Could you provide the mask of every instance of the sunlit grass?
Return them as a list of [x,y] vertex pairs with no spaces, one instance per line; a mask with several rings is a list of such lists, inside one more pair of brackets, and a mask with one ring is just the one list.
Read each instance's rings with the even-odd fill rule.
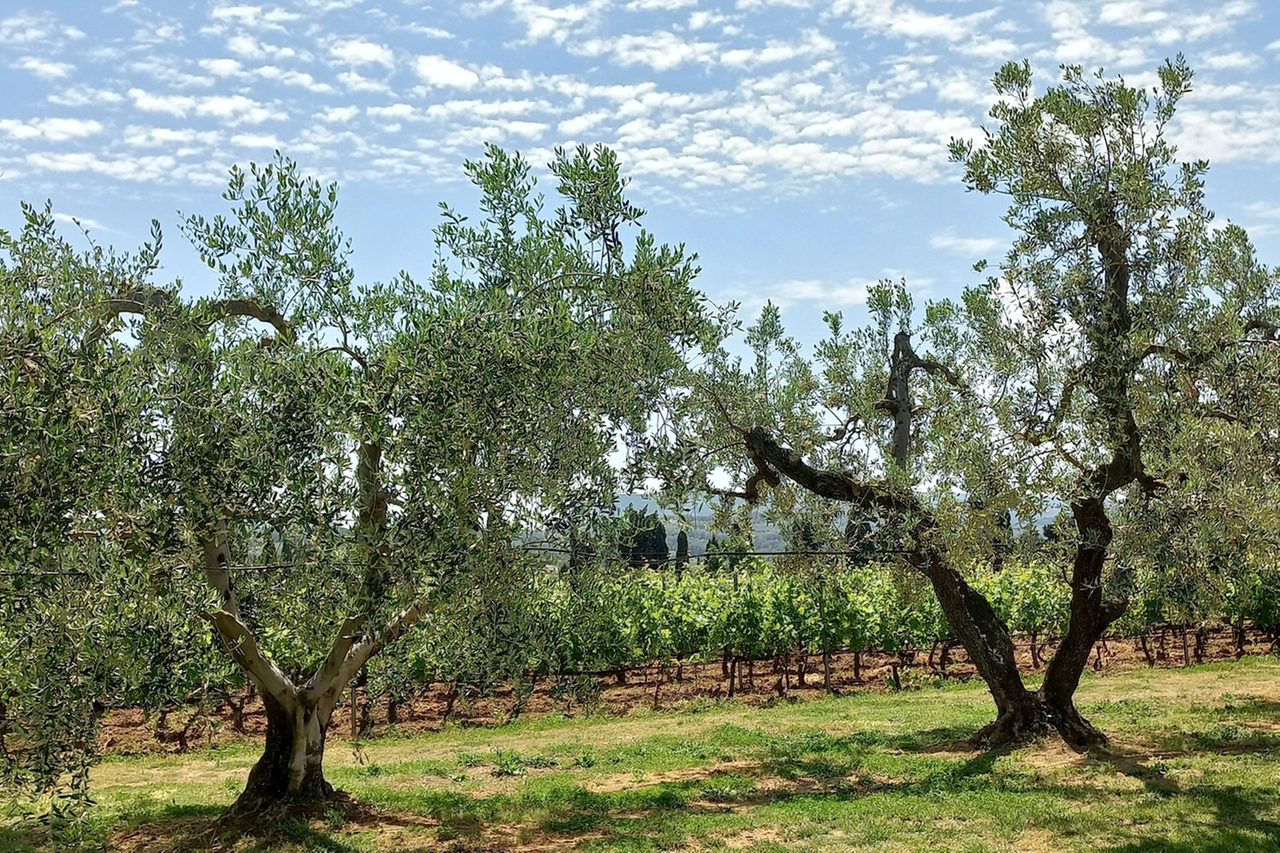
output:
[[[1010,752],[973,752],[957,743],[989,719],[992,708],[980,685],[957,685],[902,694],[869,693],[757,708],[705,702],[681,711],[572,719],[547,716],[496,729],[450,728],[440,734],[352,743],[333,737],[327,754],[329,779],[377,811],[283,825],[272,839],[244,839],[230,846],[256,850],[754,850],[1153,851],[1275,851],[1280,843],[1280,661],[1255,659],[1178,670],[1143,670],[1084,681],[1080,707],[1114,738],[1110,750],[1080,757],[1054,738]],[[111,759],[96,768],[89,841],[128,850],[208,847],[210,820],[233,800],[256,756],[256,745],[240,744],[186,756]],[[31,849],[30,836],[0,834],[0,851]]]

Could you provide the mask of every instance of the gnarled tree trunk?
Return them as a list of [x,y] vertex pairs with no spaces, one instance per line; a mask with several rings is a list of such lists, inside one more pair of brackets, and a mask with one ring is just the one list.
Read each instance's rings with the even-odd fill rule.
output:
[[[253,823],[276,818],[293,810],[332,798],[336,793],[323,774],[325,738],[341,693],[370,658],[421,620],[422,611],[415,604],[391,619],[381,631],[370,634],[362,631],[363,617],[346,618],[324,662],[306,683],[296,684],[260,652],[255,637],[228,608],[208,616],[237,664],[252,678],[263,698],[268,724],[264,753],[251,772],[245,789],[223,818],[233,823]],[[235,607],[234,590],[229,586],[228,606]]]
[[267,692],[263,695],[267,724],[266,741],[263,754],[251,771],[245,789],[227,812],[227,819],[235,821],[284,810],[294,805],[303,806],[326,800],[334,795],[335,789],[323,776],[323,759],[326,736],[332,713],[331,706],[327,713],[306,704],[304,698],[296,692],[283,703]]
[[1103,594],[1103,572],[1107,549],[1113,534],[1101,499],[1087,498],[1073,502],[1072,509],[1080,538],[1074,558],[1071,581],[1072,595],[1068,628],[1047,667],[1041,693],[1054,725],[1068,743],[1077,748],[1086,748],[1107,743],[1107,737],[1082,715],[1074,705],[1074,696],[1095,645],[1108,629],[1128,608],[1124,598],[1105,598]]
[[[985,596],[973,588],[931,541],[937,526],[929,512],[914,496],[883,485],[856,481],[844,472],[812,468],[793,450],[783,447],[760,426],[743,432],[746,448],[759,468],[763,479],[774,482],[780,473],[818,496],[851,502],[863,508],[876,509],[890,516],[915,518],[911,534],[918,548],[911,564],[928,578],[950,625],[989,688],[997,707],[997,719],[974,735],[975,742],[987,745],[1011,743],[1045,733],[1050,717],[1041,696],[1027,690],[1018,671],[1010,632]],[[905,453],[905,445],[899,445],[899,451]]]
[[970,586],[961,573],[939,555],[932,555],[917,566],[927,574],[945,616],[990,691],[997,708],[997,718],[973,736],[973,742],[982,745],[996,745],[1016,742],[1045,734],[1050,717],[1040,696],[1026,689],[1017,666],[1012,638],[1007,628],[985,596]]

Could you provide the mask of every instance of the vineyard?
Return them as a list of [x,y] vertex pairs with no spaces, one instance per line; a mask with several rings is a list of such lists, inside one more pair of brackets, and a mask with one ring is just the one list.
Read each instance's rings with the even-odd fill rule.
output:
[[[677,577],[670,568],[623,569],[585,595],[573,590],[562,568],[548,567],[518,597],[504,597],[500,613],[462,607],[446,618],[430,618],[401,654],[374,664],[337,714],[352,737],[441,727],[451,720],[498,726],[530,713],[624,713],[636,707],[681,708],[692,702],[736,698],[765,701],[816,691],[909,690],[975,677],[974,669],[931,596],[890,564],[826,558],[825,571],[788,567],[749,554],[731,568],[690,568]],[[1277,651],[1279,573],[1268,567],[1241,572],[1237,583],[1212,597],[1202,592],[1199,611],[1185,609],[1159,590],[1137,597],[1128,617],[1099,642],[1091,668],[1106,672],[1144,666],[1180,666]],[[123,708],[106,718],[103,739],[109,752],[181,751],[262,731],[261,704],[234,674],[212,690],[202,669],[201,683],[190,683],[184,700],[147,715]],[[975,582],[1015,632],[1020,669],[1032,676],[1052,657],[1068,617],[1068,587],[1048,560],[974,571]],[[505,654],[496,657],[479,624],[503,633]],[[172,662],[158,657],[148,663],[158,675]]]
[[[736,662],[770,661],[799,654],[815,657],[810,669],[821,674],[821,656],[836,652],[878,654],[911,662],[924,655],[932,663],[942,647],[959,648],[954,635],[929,591],[886,563],[846,567],[841,560],[825,571],[777,569],[760,558],[746,558],[731,571],[687,571],[678,579],[668,570],[631,571],[583,595],[576,595],[554,569],[547,572],[520,595],[518,611],[506,600],[502,615],[467,612],[458,615],[471,624],[500,624],[504,632],[519,631],[510,645],[522,654],[513,672],[552,677],[659,666],[679,668],[682,663],[722,661],[732,696]],[[1192,649],[1204,645],[1203,633],[1221,627],[1235,632],[1242,655],[1247,635],[1271,644],[1280,625],[1280,570],[1267,566],[1242,572],[1236,583],[1210,597],[1207,590],[1196,603],[1177,601],[1160,588],[1137,594],[1125,619],[1115,626],[1115,636],[1140,638],[1174,630],[1180,639],[1188,632]],[[1000,571],[976,571],[970,575],[1026,649],[1034,667],[1047,659],[1067,625],[1070,592],[1057,567],[1045,561],[1010,565]],[[483,659],[483,643],[468,651],[448,638],[466,636],[461,624],[445,619],[428,622],[408,656],[422,682],[484,683],[466,671],[465,661]],[[502,672],[487,660],[478,671]]]

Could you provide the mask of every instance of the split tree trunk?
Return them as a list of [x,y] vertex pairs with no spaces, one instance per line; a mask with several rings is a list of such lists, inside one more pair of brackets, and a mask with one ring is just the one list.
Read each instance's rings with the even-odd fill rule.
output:
[[1074,705],[1074,695],[1096,644],[1107,630],[1127,610],[1127,601],[1122,598],[1103,598],[1102,579],[1107,547],[1112,540],[1112,530],[1101,499],[1090,498],[1077,501],[1071,506],[1081,540],[1075,552],[1071,582],[1072,596],[1068,627],[1057,650],[1048,664],[1041,693],[1054,725],[1071,746],[1082,749],[1107,743],[1107,737],[1082,715]]
[[396,616],[379,632],[367,634],[362,631],[363,617],[349,617],[342,625],[325,660],[308,681],[297,685],[260,651],[253,633],[240,622],[234,596],[227,596],[227,608],[208,615],[235,662],[250,676],[261,694],[267,719],[267,733],[263,754],[250,773],[246,787],[223,818],[233,824],[250,824],[272,820],[335,796],[335,791],[322,774],[325,740],[338,699],[368,660],[410,629],[422,616],[416,604]]

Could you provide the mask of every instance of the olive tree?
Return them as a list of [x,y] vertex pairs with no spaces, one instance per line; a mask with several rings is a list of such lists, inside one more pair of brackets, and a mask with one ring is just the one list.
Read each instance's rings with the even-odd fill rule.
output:
[[[51,208],[23,205],[23,227],[16,233],[0,231],[0,493],[0,699],[0,783],[26,801],[26,805],[60,822],[85,801],[103,694],[136,619],[117,597],[103,594],[102,583],[108,577],[115,588],[146,592],[147,580],[122,571],[126,556],[118,547],[97,542],[96,529],[121,522],[100,497],[129,490],[129,461],[134,449],[129,428],[141,399],[130,360],[120,343],[102,335],[99,322],[77,309],[83,306],[101,307],[122,282],[147,275],[157,264],[159,237],[133,255],[118,255],[98,246],[78,251],[57,234]],[[56,790],[66,799],[40,802],[42,794]]]
[[[446,207],[435,233],[438,260],[422,282],[404,272],[389,284],[358,285],[334,219],[338,190],[302,176],[288,159],[231,172],[228,216],[186,218],[183,229],[220,281],[215,295],[197,300],[139,277],[113,280],[114,291],[61,307],[58,319],[88,317],[131,362],[131,387],[141,398],[130,423],[129,487],[94,494],[82,514],[85,529],[158,575],[178,564],[202,570],[169,574],[174,604],[208,620],[231,658],[264,698],[268,725],[265,749],[231,814],[239,819],[323,799],[334,791],[322,774],[326,734],[342,692],[366,663],[478,579],[527,572],[532,562],[519,550],[523,534],[574,519],[580,527],[610,513],[619,475],[607,459],[621,441],[638,460],[654,403],[685,351],[713,341],[716,331],[690,283],[697,270],[682,248],[660,245],[645,230],[627,238],[644,213],[626,200],[615,156],[605,148],[558,151],[549,168],[562,204],[548,212],[525,160],[492,147],[465,170],[481,194],[476,221]],[[129,519],[123,526],[103,522],[111,514]]]
[[[1240,251],[1239,237],[1213,238],[1202,193],[1206,163],[1179,163],[1165,133],[1180,98],[1189,91],[1191,72],[1182,60],[1164,64],[1152,91],[1066,67],[1060,84],[1035,97],[1028,63],[1009,63],[993,78],[999,100],[990,112],[999,125],[980,143],[953,141],[952,152],[971,190],[1007,194],[1012,202],[1006,220],[1019,234],[998,272],[954,302],[931,304],[918,324],[905,288],[881,285],[870,292],[872,327],[847,333],[840,315],[827,315],[830,334],[809,362],[782,332],[777,312],[768,309],[746,337],[755,357],[748,367],[720,352],[691,381],[697,446],[712,449],[682,471],[696,481],[717,465],[740,484],[727,493],[753,502],[766,496],[784,510],[794,487],[847,504],[897,533],[908,564],[928,579],[948,620],[995,699],[998,719],[975,736],[982,742],[1012,741],[1056,727],[1069,743],[1083,747],[1106,740],[1075,708],[1073,695],[1096,642],[1126,609],[1125,576],[1111,571],[1112,513],[1118,503],[1157,500],[1178,472],[1178,445],[1203,417],[1217,414],[1224,354],[1275,331],[1270,295],[1228,273]],[[1025,520],[1053,508],[1066,508],[1077,530],[1067,555],[1071,602],[1069,624],[1038,691],[1028,690],[1017,671],[1009,629],[961,571],[976,559],[991,562],[1011,510]]]
[[966,294],[967,326],[977,351],[990,357],[990,383],[1007,391],[991,402],[1003,432],[1027,448],[1051,448],[1053,462],[1039,467],[1034,485],[1068,511],[1075,528],[1068,575],[1072,598],[1068,628],[1048,667],[1040,694],[1054,722],[1073,743],[1091,744],[1106,739],[1077,710],[1072,699],[1096,642],[1128,607],[1125,585],[1111,570],[1114,508],[1120,503],[1159,500],[1182,471],[1186,435],[1215,412],[1211,387],[1226,368],[1224,355],[1269,326],[1274,310],[1256,286],[1246,296],[1229,262],[1239,251],[1239,228],[1217,239],[1203,198],[1207,161],[1180,162],[1166,132],[1180,99],[1190,91],[1192,72],[1181,57],[1158,68],[1158,84],[1149,90],[1099,75],[1090,80],[1079,67],[1064,67],[1063,83],[1034,98],[1029,64],[1008,63],[993,80],[1001,100],[990,112],[1000,125],[979,144],[953,142],[952,151],[970,189],[1009,196],[1007,222],[1020,232],[996,276]]
[[[692,391],[683,401],[690,433],[673,451],[667,482],[676,492],[689,481],[707,483],[728,475],[737,485],[719,491],[725,498],[766,502],[776,521],[804,517],[812,527],[824,514],[815,512],[809,496],[844,504],[848,513],[826,520],[846,530],[876,528],[881,549],[905,555],[905,569],[931,586],[946,617],[997,701],[998,719],[975,737],[984,743],[1013,740],[1044,729],[1044,717],[1035,696],[1021,683],[1010,633],[986,598],[972,585],[962,569],[975,560],[990,558],[992,533],[1019,495],[1007,485],[992,490],[992,470],[1013,470],[991,462],[990,417],[971,391],[972,380],[928,353],[935,340],[944,351],[955,305],[932,306],[919,324],[911,296],[903,283],[881,282],[868,293],[873,322],[863,329],[847,329],[841,314],[827,314],[828,333],[809,360],[783,330],[778,310],[769,304],[745,337],[754,357],[745,363],[721,348],[690,378]],[[965,497],[981,490],[991,492],[980,506]],[[694,447],[706,449],[698,453],[680,452]]]

